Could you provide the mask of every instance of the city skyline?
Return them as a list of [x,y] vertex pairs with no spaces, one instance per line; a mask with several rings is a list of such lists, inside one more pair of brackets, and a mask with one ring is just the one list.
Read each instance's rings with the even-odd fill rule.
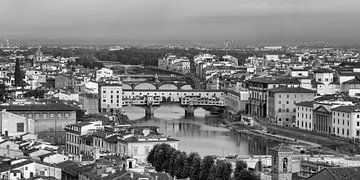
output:
[[263,44],[300,43],[306,41],[323,41],[343,45],[358,45],[360,34],[358,30],[360,25],[359,13],[360,2],[353,0],[340,1],[336,0],[301,1],[289,0],[276,0],[272,1],[262,0],[251,1],[247,0],[233,0],[219,1],[199,0],[195,1],[153,0],[144,1],[138,0],[126,1],[110,0],[106,1],[92,0],[63,1],[57,0],[49,1],[43,0],[21,1],[4,0],[0,9],[0,23],[2,27],[0,33],[1,38],[6,37],[16,42],[33,43],[85,43],[101,44],[112,43],[194,43],[198,42],[207,43],[220,43],[229,39],[241,44]]

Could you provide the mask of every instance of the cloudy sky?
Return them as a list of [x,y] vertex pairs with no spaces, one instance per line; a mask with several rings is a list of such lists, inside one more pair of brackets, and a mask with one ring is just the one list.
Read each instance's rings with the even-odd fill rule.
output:
[[1,0],[0,7],[0,37],[7,37],[11,40],[43,42],[68,42],[72,43],[83,42],[97,43],[104,42],[164,43],[179,42],[221,42],[228,39],[244,44],[259,44],[294,43],[306,41],[325,41],[343,44],[360,44],[360,0]]

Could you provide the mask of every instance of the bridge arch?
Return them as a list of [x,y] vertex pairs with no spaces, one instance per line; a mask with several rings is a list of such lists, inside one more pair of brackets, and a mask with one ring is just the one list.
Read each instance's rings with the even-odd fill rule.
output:
[[131,85],[127,84],[123,84],[122,87],[122,89],[126,89],[131,90],[132,89]]
[[137,84],[134,89],[156,89],[156,86],[150,83],[139,83],[141,84]]
[[159,86],[159,89],[170,90],[174,90],[178,89],[176,85],[172,84],[163,84]]
[[192,85],[184,85],[180,87],[180,89],[185,90],[190,90],[194,89],[190,86]]

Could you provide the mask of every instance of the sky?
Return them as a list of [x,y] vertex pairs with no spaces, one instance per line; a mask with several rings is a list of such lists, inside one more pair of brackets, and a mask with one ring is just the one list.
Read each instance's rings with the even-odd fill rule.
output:
[[228,39],[241,44],[270,44],[289,43],[312,42],[323,41],[345,45],[350,44],[360,44],[360,0],[355,0],[1,0],[0,7],[0,37],[6,37],[11,41],[42,43],[104,43],[190,43],[223,42]]

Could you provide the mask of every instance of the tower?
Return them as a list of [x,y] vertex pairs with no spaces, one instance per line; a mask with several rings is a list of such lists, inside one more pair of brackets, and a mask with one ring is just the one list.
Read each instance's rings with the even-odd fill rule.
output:
[[42,47],[40,46],[39,46],[33,57],[33,66],[36,66],[37,64],[37,62],[43,61],[44,56],[40,49]]
[[292,180],[292,160],[293,150],[287,146],[283,144],[281,144],[271,149],[270,148],[270,153],[272,156],[272,180]]

